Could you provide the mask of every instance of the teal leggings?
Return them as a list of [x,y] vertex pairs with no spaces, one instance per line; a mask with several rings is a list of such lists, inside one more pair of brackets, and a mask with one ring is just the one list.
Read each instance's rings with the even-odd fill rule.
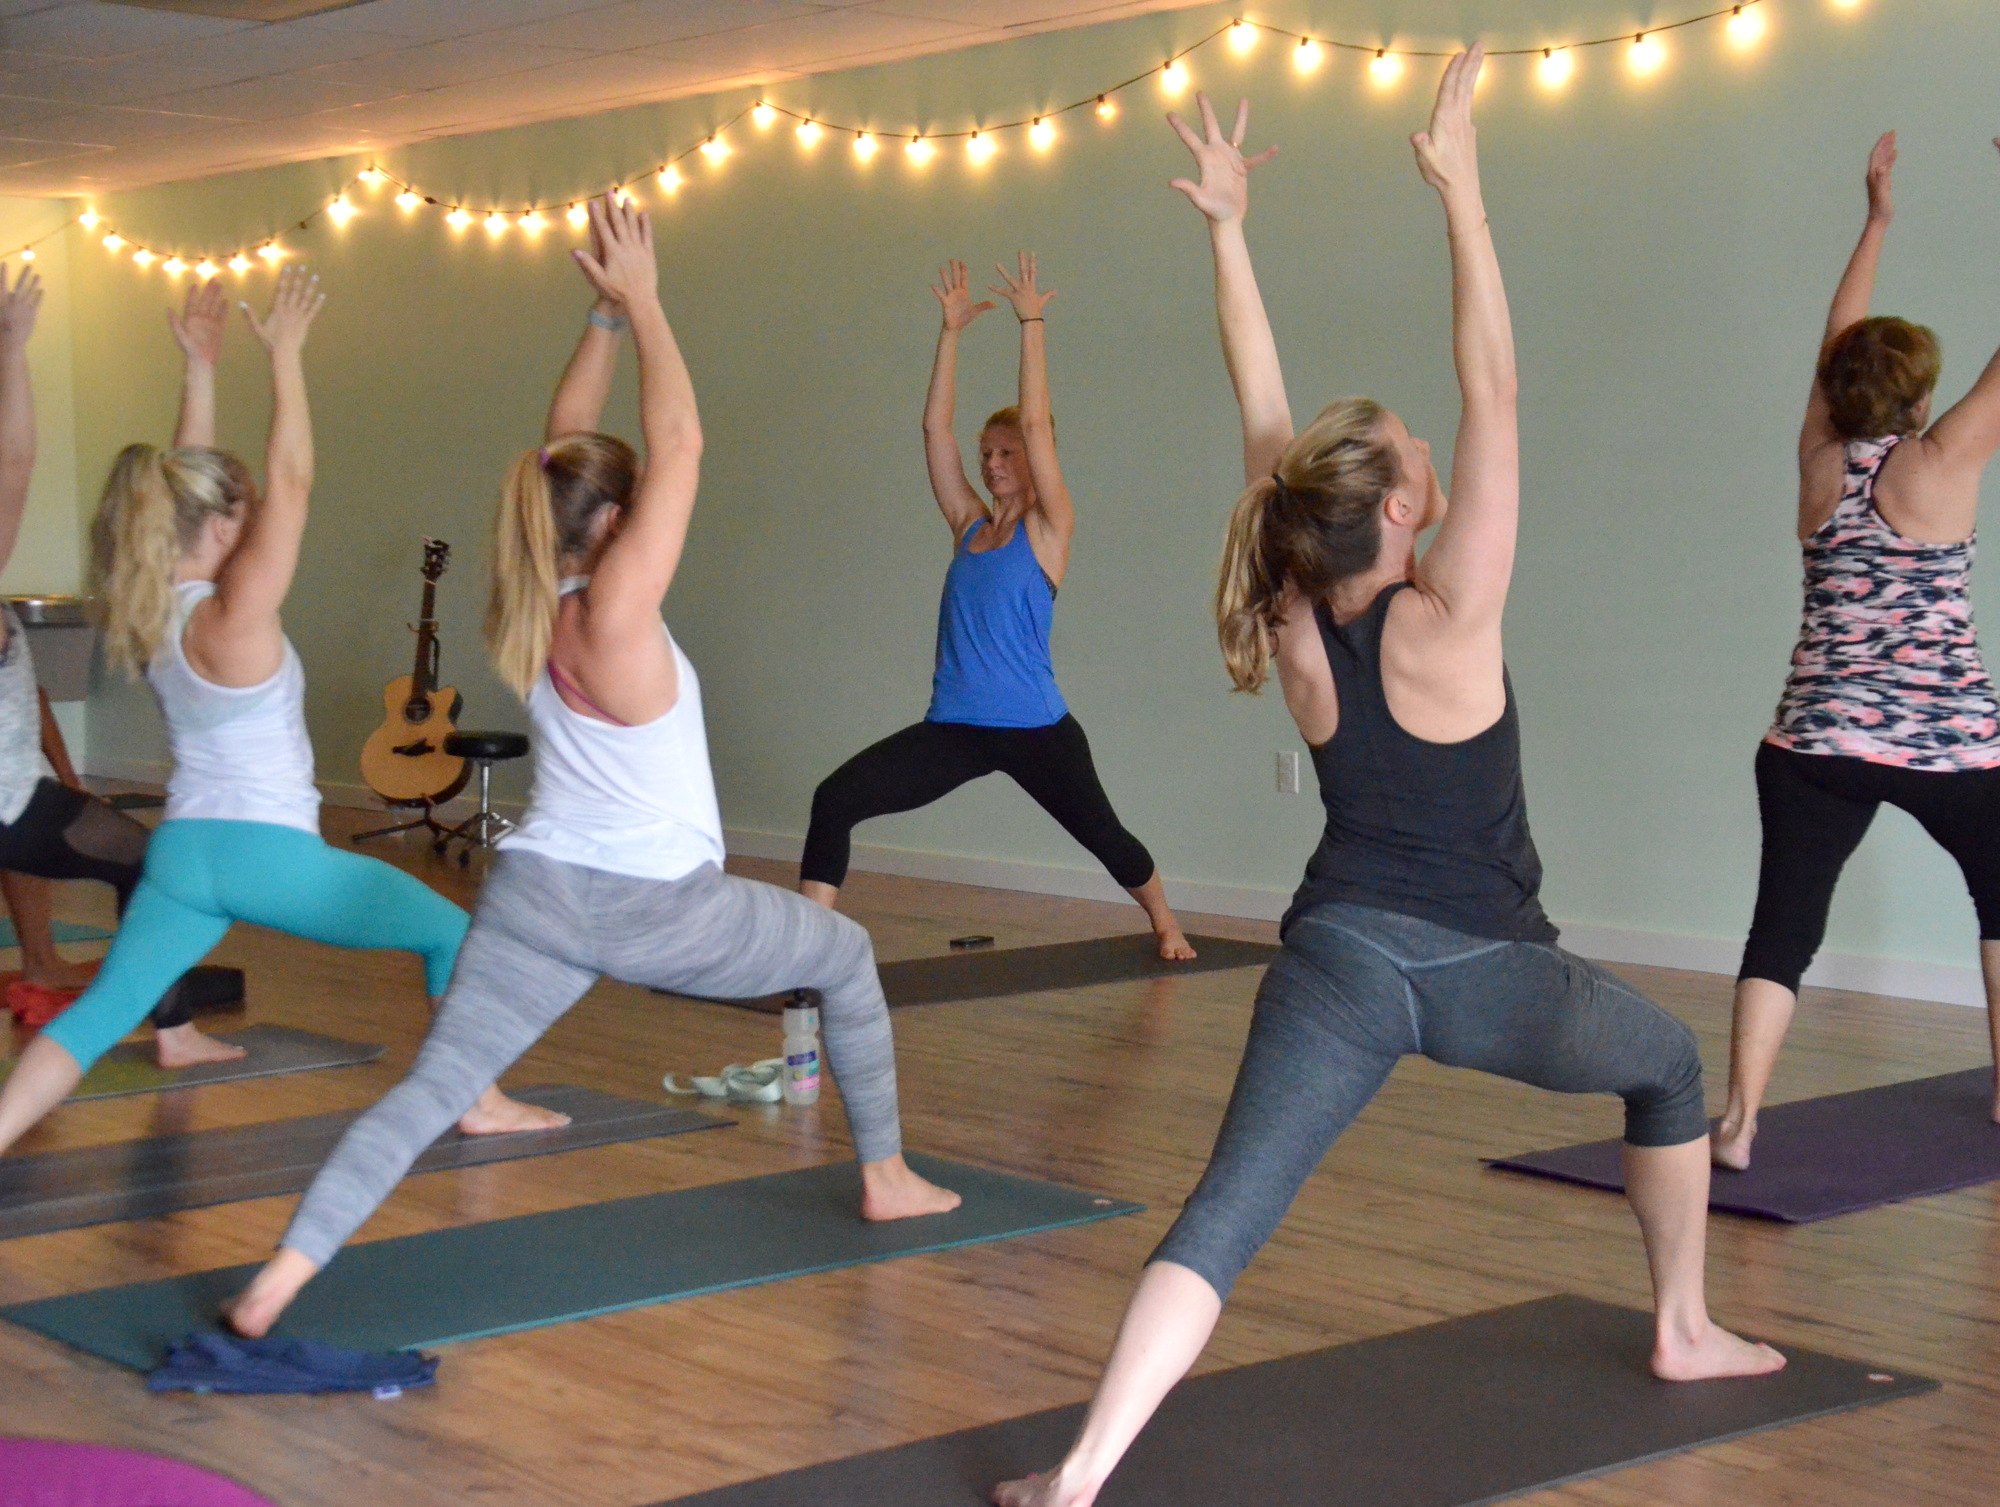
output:
[[141,1022],[172,982],[214,948],[237,919],[343,948],[410,950],[424,957],[429,995],[443,996],[469,922],[465,912],[410,875],[382,861],[331,847],[315,834],[273,823],[180,818],[161,824],[147,847],[143,875],[95,982],[43,1033],[67,1050],[84,1070]]

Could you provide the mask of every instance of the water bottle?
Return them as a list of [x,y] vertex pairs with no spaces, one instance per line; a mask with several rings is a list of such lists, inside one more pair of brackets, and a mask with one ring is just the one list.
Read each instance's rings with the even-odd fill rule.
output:
[[784,1060],[783,1091],[785,1104],[803,1106],[815,1104],[819,1098],[821,1083],[821,1051],[819,1037],[819,1012],[814,993],[797,989],[783,1012],[784,1037],[782,1047]]

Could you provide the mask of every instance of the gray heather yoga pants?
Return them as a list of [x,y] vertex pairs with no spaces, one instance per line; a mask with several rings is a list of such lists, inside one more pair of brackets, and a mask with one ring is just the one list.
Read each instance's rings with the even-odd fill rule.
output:
[[1283,953],[1267,972],[1258,993],[1245,1054],[1209,1165],[1185,1208],[1151,1258],[1191,1268],[1226,1298],[1236,1278],[1277,1227],[1305,1180],[1406,1054],[1420,1054],[1448,1066],[1473,1068],[1562,1093],[1616,1093],[1625,1100],[1625,1141],[1644,1148],[1682,1145],[1708,1136],[1700,1058],[1691,1032],[1664,1010],[1598,966],[1551,945],[1483,939],[1408,916],[1344,902],[1309,909],[1285,927]]
[[649,880],[588,869],[517,850],[500,854],[483,887],[448,990],[409,1075],[348,1130],[306,1194],[282,1243],[323,1266],[393,1190],[417,1156],[604,974],[628,982],[707,998],[754,998],[794,988],[819,990],[828,1061],[842,1093],[859,1160],[872,1163],[897,1154],[900,1138],[892,1032],[868,934],[860,925],[786,890],[731,876],[710,865],[674,881]]

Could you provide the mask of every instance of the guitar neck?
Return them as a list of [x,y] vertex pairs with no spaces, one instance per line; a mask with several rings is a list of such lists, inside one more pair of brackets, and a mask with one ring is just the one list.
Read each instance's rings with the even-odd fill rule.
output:
[[416,627],[416,642],[412,686],[413,695],[423,695],[434,689],[435,642],[437,625],[434,616],[436,583],[426,580],[423,589],[420,617]]

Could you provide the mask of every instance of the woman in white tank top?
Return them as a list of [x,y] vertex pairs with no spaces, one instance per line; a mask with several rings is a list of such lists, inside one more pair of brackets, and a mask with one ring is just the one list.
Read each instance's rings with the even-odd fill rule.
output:
[[[101,1054],[137,1025],[170,984],[214,947],[237,919],[338,946],[408,950],[423,956],[431,996],[443,994],[468,923],[464,912],[418,880],[385,863],[330,847],[319,836],[313,756],[304,721],[302,667],[279,618],[298,560],[312,478],[313,452],[302,359],[306,334],[323,301],[316,277],[292,267],[282,273],[266,319],[248,318],[272,359],[273,403],[263,494],[239,459],[215,448],[212,373],[197,374],[192,356],[175,449],[130,445],[115,461],[93,529],[107,656],[130,672],[144,671],[159,701],[174,758],[165,818],[146,849],[144,873],[101,970],[91,987],[32,1042],[0,1091],[0,1152],[62,1100]],[[549,1127],[566,1119],[504,1098],[488,1080],[467,1102],[461,1128],[474,1133]]]
[[[660,621],[695,501],[701,440],[692,385],[655,290],[657,274],[647,217],[608,199],[592,204],[592,250],[574,253],[599,298],[552,404],[545,445],[516,461],[500,499],[488,637],[497,670],[527,700],[539,752],[530,810],[486,878],[458,969],[412,1073],[348,1132],[309,1190],[277,1253],[229,1311],[238,1331],[259,1336],[390,1192],[418,1154],[479,1091],[552,1025],[602,975],[694,997],[747,998],[803,987],[820,991],[829,1063],[837,1074],[861,1170],[861,1217],[878,1221],[946,1212],[959,1197],[922,1179],[902,1158],[891,1025],[865,930],[789,891],[727,875],[695,671]],[[595,431],[616,370],[617,335],[629,328],[637,343],[646,465],[624,441]]]

